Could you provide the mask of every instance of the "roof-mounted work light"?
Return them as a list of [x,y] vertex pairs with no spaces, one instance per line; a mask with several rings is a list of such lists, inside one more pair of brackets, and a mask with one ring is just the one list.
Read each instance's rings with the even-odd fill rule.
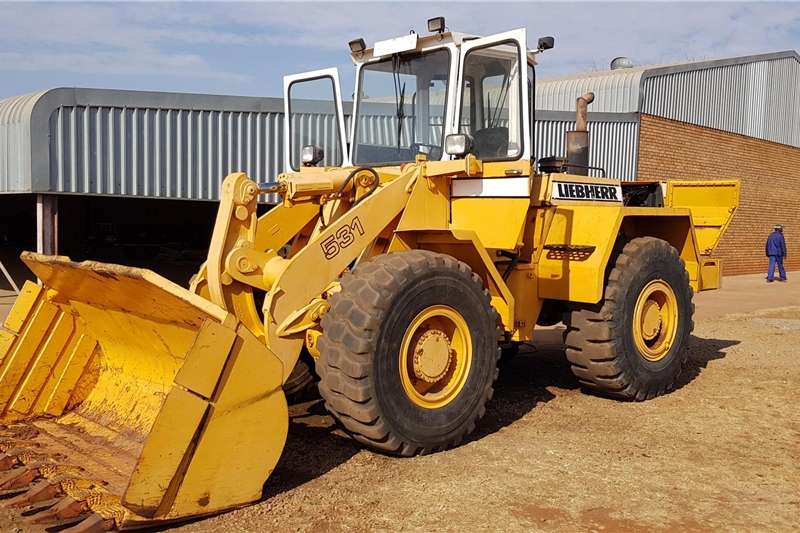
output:
[[445,17],[434,17],[427,20],[427,26],[428,32],[435,33],[443,33],[445,30]]
[[366,48],[366,44],[364,38],[360,38],[353,40],[348,43],[350,48],[351,52],[356,53],[363,52]]

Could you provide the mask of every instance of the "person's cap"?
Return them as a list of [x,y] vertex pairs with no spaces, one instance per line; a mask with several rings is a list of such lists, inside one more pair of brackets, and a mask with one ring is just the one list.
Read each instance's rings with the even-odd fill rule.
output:
[[773,229],[777,230],[781,230],[783,229],[783,225],[781,224],[776,224]]

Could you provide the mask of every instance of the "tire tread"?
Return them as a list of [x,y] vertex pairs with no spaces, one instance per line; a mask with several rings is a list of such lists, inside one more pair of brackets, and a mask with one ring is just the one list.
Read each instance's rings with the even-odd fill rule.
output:
[[[360,265],[341,278],[341,291],[331,297],[331,308],[321,321],[323,333],[319,341],[320,356],[316,361],[317,372],[320,376],[319,391],[325,402],[325,407],[355,440],[369,447],[386,453],[404,456],[428,453],[458,445],[485,413],[485,404],[491,399],[498,371],[481,393],[480,407],[459,433],[442,446],[428,448],[405,442],[393,432],[382,413],[374,395],[371,358],[376,347],[378,332],[392,298],[418,274],[432,268],[447,268],[478,288],[483,294],[487,313],[491,313],[497,321],[497,315],[490,303],[490,296],[479,277],[464,263],[446,255],[424,250],[413,250],[382,255]],[[495,366],[500,359],[500,348],[498,344],[495,360]]]
[[675,249],[666,241],[653,237],[640,237],[628,241],[614,262],[614,266],[608,276],[603,299],[599,304],[576,307],[568,315],[564,340],[566,347],[566,355],[571,365],[571,370],[585,389],[605,395],[621,399],[642,401],[660,395],[675,388],[678,379],[688,360],[687,342],[694,325],[693,318],[694,304],[691,303],[685,334],[680,352],[676,355],[679,359],[679,367],[666,385],[643,382],[639,380],[625,363],[622,343],[623,327],[623,308],[626,287],[634,273],[638,271],[648,256],[655,256],[661,261],[678,263],[684,271],[684,282],[682,287],[672,287],[677,291],[684,290],[686,300],[691,302],[693,295],[685,265]]

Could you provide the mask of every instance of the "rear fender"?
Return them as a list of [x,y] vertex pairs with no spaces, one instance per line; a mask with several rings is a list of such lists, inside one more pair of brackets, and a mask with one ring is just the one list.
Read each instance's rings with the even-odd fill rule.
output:
[[558,206],[549,229],[542,249],[537,252],[537,266],[539,298],[594,304],[602,300],[607,273],[614,258],[614,248],[620,237],[626,240],[647,236],[661,238],[676,248],[684,262],[693,289],[714,288],[719,285],[719,260],[700,257],[689,209],[682,208],[615,207],[595,206],[582,206],[576,207]]
[[[669,242],[678,252],[684,263],[689,276],[690,285],[695,292],[718,285],[718,279],[715,283],[713,272],[707,272],[705,279],[701,274],[701,265],[708,263],[719,265],[719,260],[702,259],[699,253],[696,236],[694,231],[690,214],[683,209],[665,210],[673,213],[666,215],[650,215],[645,212],[650,208],[629,208],[625,210],[635,212],[624,215],[620,230],[626,241],[638,237],[655,237]],[[640,215],[634,211],[646,211]]]

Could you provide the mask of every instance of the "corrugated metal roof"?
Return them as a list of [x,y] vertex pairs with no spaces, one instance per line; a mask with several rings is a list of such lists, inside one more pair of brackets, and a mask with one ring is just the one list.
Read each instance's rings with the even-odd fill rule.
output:
[[0,192],[57,192],[87,194],[107,194],[167,198],[216,200],[221,179],[229,172],[244,170],[255,178],[264,181],[282,171],[283,102],[281,98],[264,98],[72,88],[61,88],[0,100]]
[[770,60],[655,75],[645,78],[643,85],[643,98],[641,111],[645,113],[776,142],[800,147],[800,63],[794,56]]
[[576,98],[589,91],[595,92],[595,100],[591,105],[591,111],[596,112],[609,112],[630,113],[639,111],[639,95],[641,78],[644,70],[640,68],[590,73],[586,75],[572,76],[550,80],[536,80],[536,108],[557,111],[574,111]]
[[800,55],[792,50],[779,52],[714,60],[593,72],[537,82],[536,97],[537,108],[561,111],[573,111],[576,98],[587,91],[594,91],[596,98],[590,109],[596,112],[646,113],[800,147]]
[[8,98],[0,101],[0,156],[0,191],[19,192],[26,190],[31,167],[31,151],[30,116],[34,106],[39,99],[46,91]]

